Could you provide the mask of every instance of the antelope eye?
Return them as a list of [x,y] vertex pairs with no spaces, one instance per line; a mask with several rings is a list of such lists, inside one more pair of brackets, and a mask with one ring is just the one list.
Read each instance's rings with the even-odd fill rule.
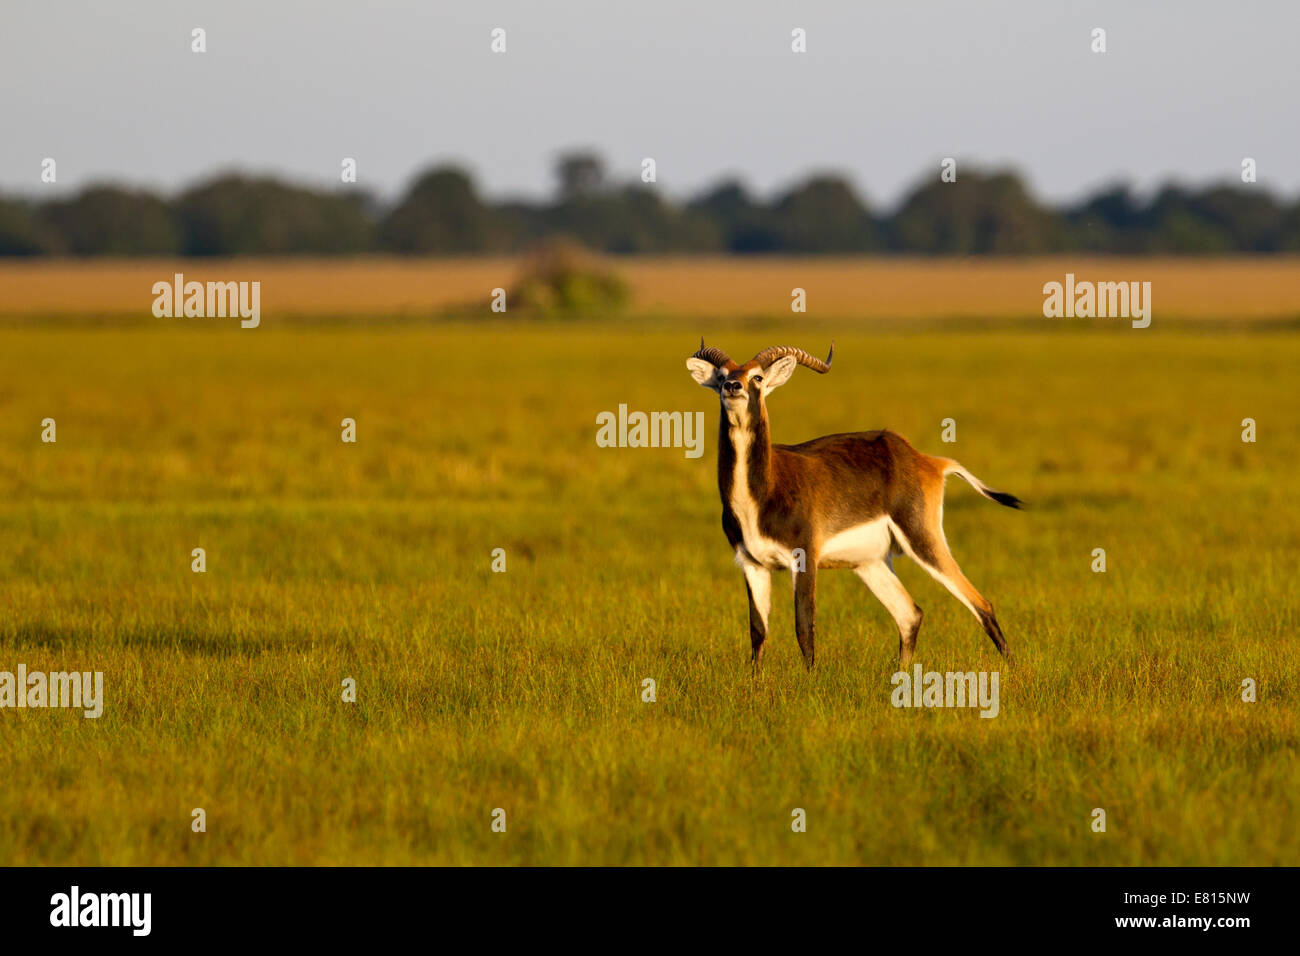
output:
[[755,383],[760,383],[763,381],[763,377],[760,375],[756,375],[752,377],[751,381]]

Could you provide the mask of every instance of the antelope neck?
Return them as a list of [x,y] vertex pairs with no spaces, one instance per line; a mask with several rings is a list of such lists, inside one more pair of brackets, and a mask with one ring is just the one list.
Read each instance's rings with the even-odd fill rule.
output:
[[748,411],[735,415],[724,408],[720,417],[718,467],[719,488],[725,501],[730,501],[735,494],[747,492],[747,496],[754,501],[765,500],[771,481],[771,453],[768,418],[765,407],[760,405],[757,415]]

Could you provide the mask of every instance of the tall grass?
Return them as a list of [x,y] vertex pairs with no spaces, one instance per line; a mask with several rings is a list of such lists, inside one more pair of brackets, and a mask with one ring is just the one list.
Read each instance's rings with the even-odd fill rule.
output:
[[[1030,502],[1024,514],[998,508],[955,481],[948,489],[946,534],[967,575],[994,603],[1018,660],[1006,669],[972,617],[917,568],[900,561],[899,573],[926,613],[917,658],[929,670],[1002,670],[1001,714],[893,709],[888,701],[898,642],[889,617],[851,574],[822,575],[816,672],[803,672],[784,589],[778,588],[765,673],[749,673],[744,590],[720,529],[714,466],[715,399],[689,379],[682,361],[697,345],[693,325],[481,325],[268,327],[252,332],[26,326],[0,330],[0,669],[103,670],[108,701],[99,721],[56,710],[0,710],[0,864],[452,863],[1293,864],[1300,860],[1295,564],[1300,532],[1294,496],[1296,335],[1061,327],[912,334],[840,324],[705,325],[709,340],[739,355],[779,341],[817,350],[836,337],[835,371],[794,380],[770,399],[776,441],[886,425]],[[596,414],[618,408],[706,412],[706,457],[691,461],[678,449],[597,448]],[[957,420],[957,444],[939,443],[941,419]],[[358,443],[340,442],[342,418],[357,419]],[[1259,703],[1242,703],[1240,682],[1258,680]],[[1258,443],[1240,441],[1242,418],[1258,421]],[[38,440],[45,417],[57,419],[57,444]],[[207,573],[190,572],[193,547],[207,549]],[[1106,834],[1089,829],[1094,807],[1108,811]],[[491,832],[492,809],[506,809],[508,833]],[[207,810],[207,833],[190,831],[193,808]],[[790,831],[793,808],[807,810],[807,833]],[[345,677],[357,680],[357,703],[340,701]],[[657,681],[657,703],[641,702],[643,679]],[[493,548],[506,550],[507,572],[491,572]],[[1089,570],[1097,547],[1107,550],[1107,572]]]

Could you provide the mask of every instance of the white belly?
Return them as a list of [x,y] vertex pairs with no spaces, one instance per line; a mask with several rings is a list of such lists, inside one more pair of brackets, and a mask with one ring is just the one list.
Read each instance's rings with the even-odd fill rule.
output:
[[842,531],[825,541],[822,546],[820,560],[827,562],[841,562],[853,566],[884,560],[890,554],[891,538],[888,515]]

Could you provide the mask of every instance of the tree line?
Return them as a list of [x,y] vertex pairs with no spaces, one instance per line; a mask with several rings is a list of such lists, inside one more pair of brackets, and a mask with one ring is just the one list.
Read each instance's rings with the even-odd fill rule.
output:
[[353,185],[318,190],[271,179],[228,174],[203,182],[171,198],[109,184],[92,185],[74,196],[43,201],[0,197],[0,256],[169,256],[402,254],[407,255],[517,254],[550,236],[567,236],[592,249],[613,254],[708,253],[1002,255],[1084,252],[1135,254],[1300,253],[1300,202],[1285,202],[1256,184],[1225,184],[1192,188],[1170,183],[1144,199],[1123,183],[1104,188],[1072,205],[1053,207],[1037,202],[1014,171],[961,171],[956,182],[941,182],[937,172],[916,186],[892,213],[870,208],[845,177],[817,174],[765,202],[736,180],[723,181],[685,202],[672,202],[652,183],[610,181],[598,156],[579,153],[562,156],[557,165],[558,192],[548,201],[485,200],[464,168],[446,164],[420,174],[397,203],[386,205]]

